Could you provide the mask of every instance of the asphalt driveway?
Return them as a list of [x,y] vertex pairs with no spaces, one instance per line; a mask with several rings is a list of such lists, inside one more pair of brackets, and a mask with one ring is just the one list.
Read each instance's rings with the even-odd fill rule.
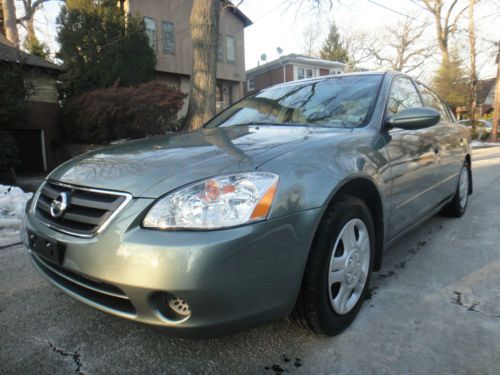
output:
[[282,373],[347,374],[379,373],[410,374],[499,374],[500,368],[500,147],[475,150],[473,159],[474,193],[470,200],[468,211],[462,219],[450,219],[436,216],[388,249],[382,270],[374,275],[369,299],[355,322],[346,332],[334,338],[317,337],[298,328],[285,319],[240,334],[209,340],[193,340],[173,338],[127,321],[110,316],[79,303],[56,289],[35,272],[25,247],[19,245],[0,249],[0,374],[96,374],[155,373],[278,374]]

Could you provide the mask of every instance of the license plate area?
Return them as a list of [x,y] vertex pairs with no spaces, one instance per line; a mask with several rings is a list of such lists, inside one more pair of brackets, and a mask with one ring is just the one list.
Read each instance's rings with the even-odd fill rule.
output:
[[62,244],[38,234],[33,233],[28,231],[29,248],[36,253],[49,261],[58,265],[62,265],[64,258],[66,246]]

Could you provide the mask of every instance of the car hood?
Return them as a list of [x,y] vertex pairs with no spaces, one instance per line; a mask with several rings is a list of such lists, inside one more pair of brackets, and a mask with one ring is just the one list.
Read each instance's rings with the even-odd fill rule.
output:
[[89,187],[129,192],[134,196],[155,198],[186,184],[219,174],[253,170],[262,164],[290,150],[323,137],[327,134],[346,133],[348,129],[336,129],[281,126],[234,126],[225,128],[203,129],[189,133],[180,133],[149,138],[99,149],[82,155],[65,163],[52,172],[48,179],[66,183]]

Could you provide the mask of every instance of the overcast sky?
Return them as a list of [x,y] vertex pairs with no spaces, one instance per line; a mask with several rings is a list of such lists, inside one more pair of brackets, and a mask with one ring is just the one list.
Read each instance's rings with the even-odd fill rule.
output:
[[[417,0],[334,0],[332,10],[325,6],[321,12],[316,12],[306,5],[311,0],[244,0],[239,8],[255,23],[245,30],[246,70],[256,66],[262,54],[266,54],[268,62],[278,57],[276,50],[278,46],[283,49],[284,54],[303,52],[305,46],[303,33],[305,29],[312,27],[320,30],[316,45],[319,49],[328,31],[329,23],[334,19],[340,30],[353,29],[379,34],[386,25],[390,25],[405,18],[396,12],[416,18],[420,22],[426,22],[430,24],[425,36],[430,44],[435,43],[434,25],[431,14],[416,5]],[[481,79],[496,76],[496,67],[494,63],[495,48],[493,44],[485,40],[500,41],[500,0],[481,0],[476,9],[477,33],[479,46],[485,52],[479,56],[480,73]],[[36,24],[37,30],[54,52],[58,48],[55,39],[55,20],[59,12],[60,2],[54,1],[45,3],[44,10],[37,15]],[[466,33],[456,33],[456,38],[450,43],[464,46],[461,50],[465,59],[467,57]],[[435,63],[431,59],[424,69],[424,75],[429,75],[435,70]],[[467,30],[467,12],[459,28]],[[469,0],[458,0],[464,6]],[[438,61],[439,55],[433,60]],[[18,11],[22,7],[18,4]]]

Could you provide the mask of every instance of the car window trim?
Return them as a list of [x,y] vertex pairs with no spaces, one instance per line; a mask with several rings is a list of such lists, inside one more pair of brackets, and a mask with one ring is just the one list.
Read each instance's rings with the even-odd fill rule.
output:
[[[387,93],[385,100],[384,109],[384,113],[381,126],[380,128],[383,129],[383,125],[389,116],[388,115],[388,106],[390,98],[392,88],[394,83],[398,78],[402,78],[410,80],[410,81],[417,92],[417,94],[419,97],[423,108],[425,104],[421,95],[413,79],[410,77],[406,75],[402,74],[397,74],[392,77],[391,80]],[[405,131],[402,129],[397,129],[403,131]]]
[[416,84],[421,86],[425,88],[435,95],[441,103],[448,115],[448,121],[444,121],[451,123],[456,122],[456,119],[453,114],[446,101],[443,100],[443,98],[428,86],[425,84],[419,81],[415,80]]
[[[203,128],[211,129],[206,126],[233,106],[251,96],[256,96],[258,95],[267,89],[277,86],[301,85],[305,86],[309,83],[334,79],[342,78],[342,75],[334,75],[336,76],[315,77],[315,78],[302,81],[294,81],[267,87],[256,92],[249,94],[238,100],[214,116],[205,123],[202,127]],[[369,106],[367,115],[361,124],[357,126],[348,128],[354,129],[367,127],[371,123],[376,106],[383,84],[386,73],[383,74],[377,73],[365,74],[361,77],[380,77],[380,81],[376,90],[376,92]],[[321,126],[312,124],[306,126],[313,127],[317,127]],[[354,75],[346,75],[343,77],[357,77]],[[328,127],[326,124],[322,127]]]

